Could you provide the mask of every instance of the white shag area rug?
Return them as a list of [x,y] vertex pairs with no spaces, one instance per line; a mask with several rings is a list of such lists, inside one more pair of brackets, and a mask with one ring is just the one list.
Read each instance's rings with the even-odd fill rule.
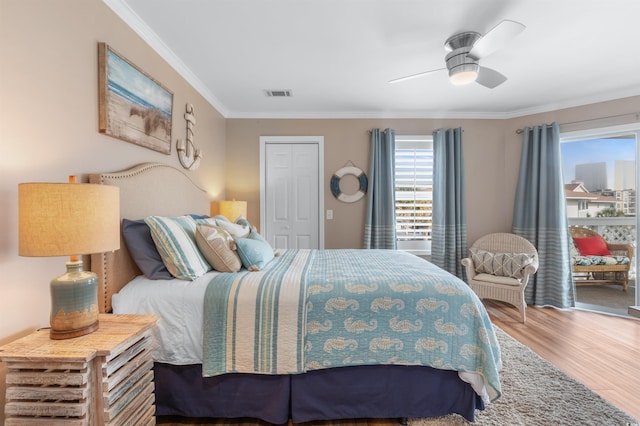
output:
[[476,422],[470,423],[460,416],[454,415],[430,419],[408,419],[408,426],[463,426],[476,425],[481,426],[490,425],[511,426],[522,425],[559,426],[564,425],[571,426],[584,425],[603,426],[639,426],[639,422],[608,402],[579,382],[564,373],[500,329],[496,327],[496,333],[502,349],[503,368],[500,374],[503,394],[499,400],[487,406],[485,410],[476,412]]

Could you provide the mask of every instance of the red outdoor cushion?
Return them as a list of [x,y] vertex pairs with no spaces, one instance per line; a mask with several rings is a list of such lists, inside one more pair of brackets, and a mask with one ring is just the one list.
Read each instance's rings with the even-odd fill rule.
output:
[[607,247],[606,241],[600,236],[595,236],[591,237],[587,237],[581,238],[577,237],[573,238],[575,244],[581,256],[610,256],[611,254]]

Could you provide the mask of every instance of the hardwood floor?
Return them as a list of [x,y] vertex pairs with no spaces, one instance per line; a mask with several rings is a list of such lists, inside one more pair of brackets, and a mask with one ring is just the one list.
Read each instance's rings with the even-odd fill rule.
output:
[[[486,305],[493,322],[503,330],[567,374],[584,384],[604,398],[636,419],[640,419],[640,320],[630,319],[577,310],[560,310],[552,308],[528,307],[527,312],[527,324],[521,323],[516,309],[500,302],[487,301]],[[398,420],[368,420],[365,419],[335,422],[313,422],[304,425],[377,426],[390,426],[399,424]],[[267,425],[251,421],[232,422],[224,421],[181,422],[175,419],[159,418],[157,424],[172,425],[196,424],[201,425]]]
[[519,322],[517,310],[499,302],[486,301],[486,305],[494,324],[554,365],[636,419],[640,419],[640,320],[630,319],[578,310],[560,310],[552,308],[528,307],[527,312],[527,324]]

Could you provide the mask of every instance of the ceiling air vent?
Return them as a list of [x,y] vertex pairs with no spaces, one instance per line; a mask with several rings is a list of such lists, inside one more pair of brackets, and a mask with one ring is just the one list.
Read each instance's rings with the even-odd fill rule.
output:
[[265,92],[266,96],[271,97],[292,97],[292,91],[287,89],[285,90],[265,90]]

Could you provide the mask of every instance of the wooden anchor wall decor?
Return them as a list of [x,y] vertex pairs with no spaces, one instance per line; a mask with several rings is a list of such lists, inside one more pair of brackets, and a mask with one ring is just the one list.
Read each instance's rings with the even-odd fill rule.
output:
[[200,149],[195,147],[193,140],[194,133],[193,128],[195,124],[194,108],[192,104],[186,104],[186,111],[184,115],[187,125],[186,140],[178,139],[176,144],[179,160],[184,169],[195,170],[199,167],[200,161],[202,157]]

